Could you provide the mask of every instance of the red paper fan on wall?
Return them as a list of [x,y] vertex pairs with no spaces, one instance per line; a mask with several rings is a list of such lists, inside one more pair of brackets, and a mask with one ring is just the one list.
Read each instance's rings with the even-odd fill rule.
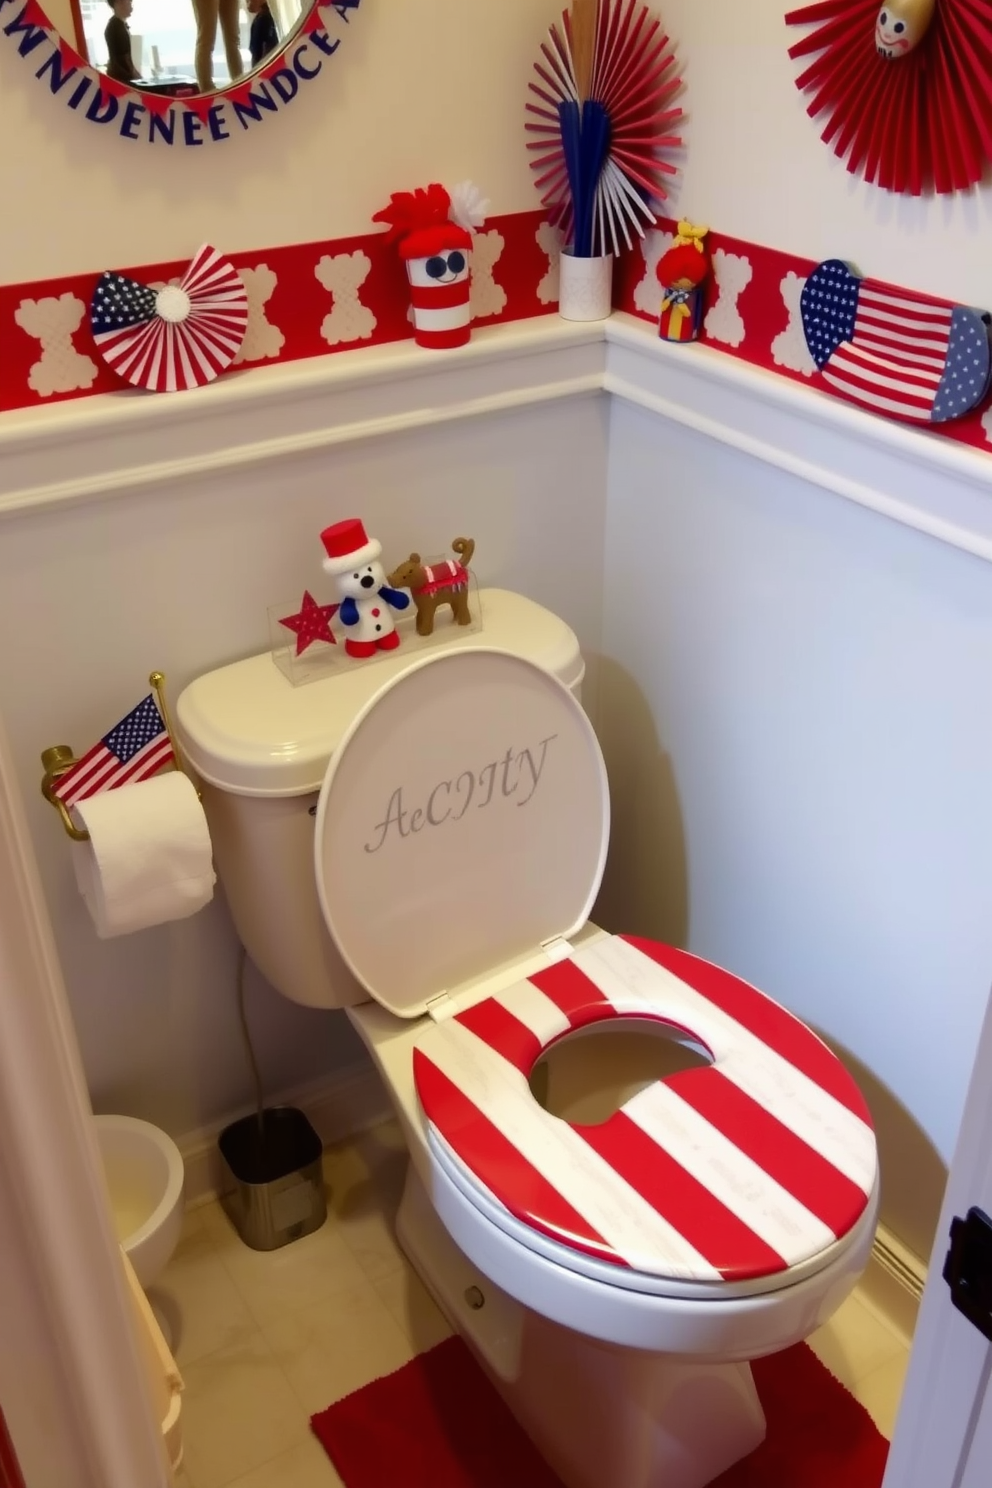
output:
[[786,14],[788,25],[811,25],[816,28],[789,50],[792,58],[815,57],[796,80],[799,89],[811,95],[807,112],[828,117],[822,137],[852,172],[888,190],[916,195],[930,189],[942,194],[966,189],[980,180],[992,155],[992,0],[825,0]]

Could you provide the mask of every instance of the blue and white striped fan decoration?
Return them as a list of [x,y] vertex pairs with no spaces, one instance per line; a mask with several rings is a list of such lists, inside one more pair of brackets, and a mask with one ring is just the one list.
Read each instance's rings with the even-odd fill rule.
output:
[[537,80],[531,82],[526,127],[532,167],[552,222],[563,230],[576,256],[587,257],[632,247],[631,228],[639,237],[656,219],[651,203],[665,199],[664,177],[675,174],[675,168],[660,152],[681,145],[681,139],[667,131],[683,110],[670,104],[682,81],[672,73],[675,58],[659,19],[639,0],[573,0],[570,12],[563,13],[561,28],[553,25],[535,68]]

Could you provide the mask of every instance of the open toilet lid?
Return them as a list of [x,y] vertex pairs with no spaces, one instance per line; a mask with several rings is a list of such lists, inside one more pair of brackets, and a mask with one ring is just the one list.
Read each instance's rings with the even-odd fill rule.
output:
[[504,651],[475,649],[444,653],[415,664],[383,687],[358,715],[331,761],[320,792],[316,816],[315,867],[318,897],[328,929],[355,977],[382,1006],[402,1017],[420,1016],[432,999],[518,960],[554,938],[573,935],[587,920],[602,878],[609,832],[609,794],[603,758],[589,720],[566,687],[542,668]]

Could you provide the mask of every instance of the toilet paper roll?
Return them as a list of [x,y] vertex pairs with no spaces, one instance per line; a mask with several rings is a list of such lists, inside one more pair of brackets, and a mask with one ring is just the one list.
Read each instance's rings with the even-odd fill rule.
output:
[[72,847],[77,884],[91,914],[99,937],[109,938],[194,914],[211,900],[215,878],[207,821],[192,783],[184,774],[172,771],[143,782],[93,796],[74,806],[92,840]]

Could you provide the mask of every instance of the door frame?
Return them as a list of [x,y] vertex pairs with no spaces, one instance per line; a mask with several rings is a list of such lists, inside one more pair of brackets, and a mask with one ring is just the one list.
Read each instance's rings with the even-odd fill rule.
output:
[[956,1488],[963,1482],[972,1440],[983,1408],[992,1414],[992,1393],[988,1388],[992,1346],[954,1306],[942,1274],[952,1220],[975,1205],[992,1212],[992,998],[986,1012],[938,1224],[883,1488]]
[[[0,1346],[0,1390],[11,1438],[24,1473],[43,1482],[41,1464],[50,1459],[55,1436],[73,1463],[74,1482],[59,1481],[62,1488],[169,1488],[171,1480],[159,1423],[155,1419],[108,1204],[87,1089],[46,904],[6,737],[0,720],[0,1200],[4,1205],[7,1235],[0,1285],[21,1283],[12,1295],[24,1300]],[[28,1361],[34,1394],[25,1393]]]

